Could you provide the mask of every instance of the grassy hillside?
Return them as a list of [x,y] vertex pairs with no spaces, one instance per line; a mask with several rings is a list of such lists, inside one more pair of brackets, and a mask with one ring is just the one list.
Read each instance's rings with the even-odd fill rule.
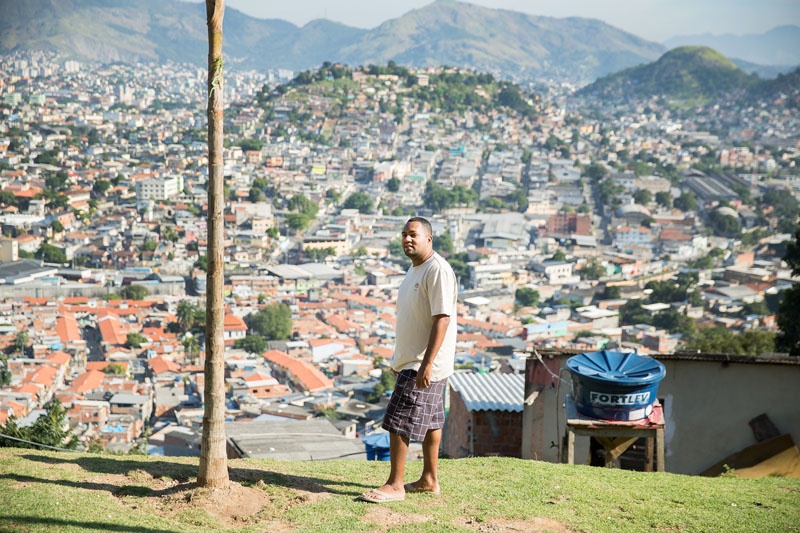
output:
[[757,77],[745,74],[734,63],[718,52],[707,47],[688,46],[670,50],[655,62],[627,69],[600,79],[581,90],[579,94],[615,99],[646,98],[661,96],[672,99],[706,101],[737,91],[745,91],[756,85],[759,81]]
[[[638,532],[647,531],[800,531],[800,479],[743,479],[732,477],[706,478],[660,473],[645,473],[502,458],[447,459],[440,462],[442,495],[408,495],[405,501],[378,506],[354,500],[358,494],[385,481],[389,463],[356,461],[282,462],[271,460],[230,460],[231,489],[214,492],[195,488],[198,459],[63,453],[4,448],[0,449],[0,530],[9,531],[271,531],[576,531]],[[421,471],[421,462],[409,463],[407,477],[410,481]]]

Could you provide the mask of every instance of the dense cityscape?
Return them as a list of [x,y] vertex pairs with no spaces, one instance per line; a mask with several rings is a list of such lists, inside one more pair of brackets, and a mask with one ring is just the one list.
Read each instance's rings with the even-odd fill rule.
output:
[[[553,349],[573,353],[612,349],[659,355],[686,351],[764,356],[789,351],[780,345],[777,312],[781,293],[797,282],[784,258],[800,213],[800,122],[789,93],[782,99],[675,107],[658,99],[623,106],[578,102],[570,85],[537,83],[523,88],[484,74],[447,67],[414,70],[392,64],[352,68],[328,63],[310,72],[225,72],[225,332],[229,433],[241,456],[306,458],[247,448],[248,432],[235,423],[311,421],[315,431],[364,436],[378,426],[393,384],[386,363],[392,353],[396,290],[409,265],[398,236],[408,216],[425,215],[434,224],[434,248],[447,258],[460,280],[457,367],[464,374],[523,374],[526,355]],[[202,432],[207,198],[206,71],[189,65],[87,64],[39,51],[0,57],[0,205],[3,235],[0,241],[0,349],[0,423],[32,424],[58,398],[81,449],[197,456]],[[363,451],[363,444],[354,437],[323,452],[334,458]]]

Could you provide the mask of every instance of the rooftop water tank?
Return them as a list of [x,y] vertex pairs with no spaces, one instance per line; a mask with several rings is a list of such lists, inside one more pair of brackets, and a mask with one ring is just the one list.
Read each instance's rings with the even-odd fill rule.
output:
[[652,358],[632,353],[626,353],[603,350],[602,351],[579,354],[568,359],[566,364],[572,378],[573,395],[578,413],[588,417],[614,421],[629,421],[643,419],[649,416],[656,400],[658,385],[667,373],[662,363]]

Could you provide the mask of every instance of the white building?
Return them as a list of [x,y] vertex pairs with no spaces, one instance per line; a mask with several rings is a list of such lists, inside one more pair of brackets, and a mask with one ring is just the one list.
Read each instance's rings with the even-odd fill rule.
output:
[[152,199],[155,200],[166,200],[177,197],[183,190],[184,186],[182,176],[166,177],[144,179],[136,182],[136,189],[137,201],[140,202]]

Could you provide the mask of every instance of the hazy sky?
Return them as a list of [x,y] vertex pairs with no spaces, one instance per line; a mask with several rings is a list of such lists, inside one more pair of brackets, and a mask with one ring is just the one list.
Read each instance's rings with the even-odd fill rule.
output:
[[[791,24],[800,26],[800,0],[470,0],[468,3],[544,16],[559,17],[578,16],[599,19],[643,38],[660,43],[673,36],[709,33],[718,35],[762,33],[777,26]],[[324,18],[359,28],[372,28],[389,19],[398,17],[411,10],[430,4],[433,0],[226,0],[226,5],[255,17],[283,19],[300,26],[313,19]]]

